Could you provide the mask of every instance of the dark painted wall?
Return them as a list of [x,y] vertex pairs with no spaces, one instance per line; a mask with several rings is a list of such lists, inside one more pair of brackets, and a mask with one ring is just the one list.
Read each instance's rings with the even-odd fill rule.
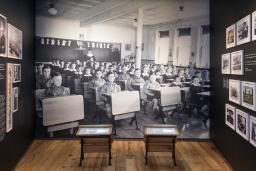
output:
[[7,59],[1,57],[0,60],[1,63],[18,63],[22,65],[22,82],[14,84],[14,86],[20,87],[19,102],[19,111],[13,115],[13,129],[6,135],[4,140],[0,144],[0,170],[7,171],[13,169],[18,161],[26,150],[30,144],[33,138],[34,124],[34,114],[35,104],[33,89],[35,89],[34,70],[34,29],[34,0],[0,0],[0,13],[6,17],[7,17],[8,22],[23,31],[23,60]]
[[218,148],[223,154],[227,160],[235,170],[240,171],[255,171],[256,169],[255,165],[256,157],[256,148],[238,134],[232,129],[225,125],[225,103],[227,102],[232,105],[244,111],[249,113],[251,115],[256,116],[255,113],[241,106],[228,101],[228,89],[223,89],[223,78],[231,78],[244,81],[249,81],[256,82],[256,72],[245,72],[244,76],[225,75],[227,76],[221,74],[221,54],[230,52],[238,50],[244,50],[245,55],[250,52],[256,52],[256,41],[237,46],[226,50],[225,39],[225,34],[226,28],[256,10],[256,0],[249,0],[243,1],[241,0],[233,1],[211,0],[210,6],[211,24],[212,28],[211,33],[211,76],[212,84],[214,95],[212,99],[211,123],[211,127],[210,134],[213,141]]

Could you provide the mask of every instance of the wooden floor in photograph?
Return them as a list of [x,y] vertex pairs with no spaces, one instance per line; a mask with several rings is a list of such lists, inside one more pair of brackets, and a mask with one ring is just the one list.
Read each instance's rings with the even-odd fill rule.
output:
[[94,153],[86,154],[82,167],[79,167],[80,149],[80,144],[78,140],[35,140],[32,144],[27,152],[16,167],[15,171],[53,171],[58,170],[65,171],[83,171],[81,170],[90,171],[145,171],[163,171],[167,170],[178,171],[228,171],[232,170],[222,156],[211,142],[202,142],[180,141],[177,142],[176,150],[177,166],[175,167],[171,158],[171,153],[149,153],[148,165],[145,165],[144,155],[145,156],[144,142],[139,140],[137,141],[133,141],[117,140],[113,142],[112,153],[112,165],[108,166],[108,155],[105,153]]

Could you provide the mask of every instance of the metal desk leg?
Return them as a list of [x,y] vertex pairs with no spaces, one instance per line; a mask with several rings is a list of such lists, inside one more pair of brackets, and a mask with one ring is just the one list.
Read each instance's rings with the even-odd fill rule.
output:
[[173,152],[172,156],[173,160],[175,166],[177,166],[176,162],[175,149],[175,145],[176,141],[177,140],[173,139],[173,149],[172,154]]
[[111,137],[109,137],[109,165],[111,165],[111,158],[112,160],[111,151]]
[[81,137],[81,148],[80,159],[79,168],[82,164],[83,159],[84,161],[84,154],[83,147],[84,141]]
[[145,160],[147,166],[148,160],[148,138],[146,136],[146,153]]

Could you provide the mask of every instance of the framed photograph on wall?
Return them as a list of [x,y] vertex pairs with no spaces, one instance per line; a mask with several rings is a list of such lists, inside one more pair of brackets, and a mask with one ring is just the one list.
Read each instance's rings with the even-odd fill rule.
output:
[[229,79],[229,101],[239,104],[241,103],[241,81],[237,80]]
[[234,24],[232,25],[227,28],[226,29],[226,49],[233,47],[236,45],[236,29],[235,31],[236,25]]
[[236,132],[240,135],[247,140],[249,140],[249,115],[246,113],[238,109],[236,109]]
[[0,14],[0,56],[5,57],[7,56],[7,21],[6,17]]
[[244,65],[243,54],[243,50],[239,50],[239,51],[232,52],[231,55],[231,74],[238,75],[243,75],[244,73]]
[[250,15],[248,15],[242,19],[238,21],[236,26],[237,30],[236,37],[237,35],[237,45],[243,44],[249,42],[250,42],[251,38],[251,24]]
[[256,40],[256,12],[255,10],[252,14],[252,40]]
[[242,103],[241,101],[242,106],[243,106],[255,111],[256,109],[255,99],[256,100],[255,94],[256,88],[256,83],[250,82],[242,81],[242,97],[241,99]]
[[131,51],[131,44],[125,44],[125,51]]
[[13,90],[13,113],[18,111],[18,103],[19,89],[18,87],[14,87]]
[[227,54],[222,54],[222,74],[230,74],[230,53],[225,53]]
[[14,83],[21,82],[21,64],[13,64],[14,70],[13,84]]
[[250,116],[250,143],[256,147],[256,117]]
[[7,73],[6,80],[6,132],[8,132],[12,130],[13,128],[13,74],[14,76],[13,68],[13,64],[9,63],[7,63],[6,70],[6,75]]
[[12,58],[21,59],[22,59],[22,31],[18,29],[10,24],[8,24],[8,57]]
[[226,125],[227,125],[234,130],[235,130],[235,121],[236,123],[235,116],[236,116],[235,111],[235,107],[232,106],[228,104],[226,104],[225,109],[225,121]]

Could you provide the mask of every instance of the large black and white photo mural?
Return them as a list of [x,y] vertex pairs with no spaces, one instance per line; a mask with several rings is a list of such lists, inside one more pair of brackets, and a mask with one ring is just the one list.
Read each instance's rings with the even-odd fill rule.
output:
[[[35,92],[36,98],[36,129],[35,133],[37,138],[73,138],[79,124],[112,124],[114,138],[143,138],[143,124],[173,124],[177,125],[181,133],[179,138],[208,139],[210,122],[209,110],[210,106],[209,51],[209,2],[197,0],[192,2],[186,0],[181,4],[177,1],[128,1],[121,5],[113,7],[112,11],[123,11],[123,15],[109,16],[109,1],[101,0],[84,13],[74,12],[76,15],[67,14],[60,9],[60,13],[53,17],[37,11],[36,24],[36,88]],[[179,7],[174,13],[170,13],[170,7],[183,6],[185,11],[179,11]],[[68,5],[68,1],[56,1],[56,6]],[[96,18],[92,17],[101,6],[107,8],[99,12]],[[155,13],[155,19],[149,20],[147,16],[151,12]],[[164,15],[159,18],[157,10],[162,11]],[[42,2],[37,2],[38,9],[41,9]],[[175,18],[177,12],[184,13]],[[122,8],[135,8],[133,9],[119,10]],[[144,9],[139,8],[144,2]],[[196,12],[191,14],[185,10]],[[151,10],[153,5],[156,10]]]

